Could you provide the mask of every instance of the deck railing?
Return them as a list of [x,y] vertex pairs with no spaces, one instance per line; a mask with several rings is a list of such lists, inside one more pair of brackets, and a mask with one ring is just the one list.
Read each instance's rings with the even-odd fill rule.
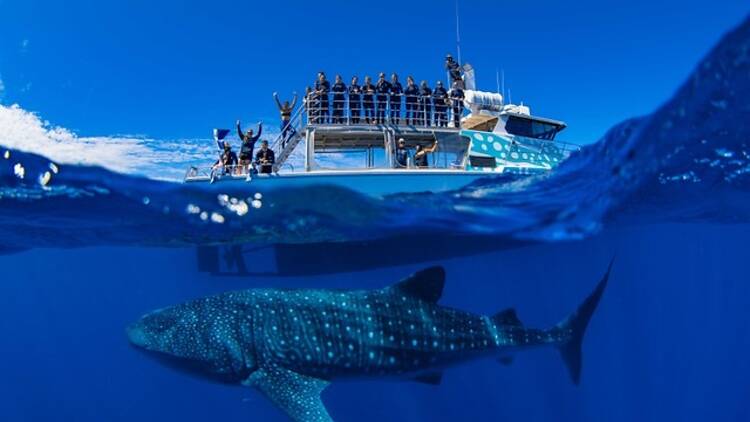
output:
[[459,127],[464,110],[463,100],[452,100],[448,98],[443,101],[432,97],[416,96],[408,96],[401,94],[373,94],[371,99],[363,94],[327,94],[309,93],[304,99],[305,118],[308,125],[376,125],[380,124],[413,126],[420,127]]

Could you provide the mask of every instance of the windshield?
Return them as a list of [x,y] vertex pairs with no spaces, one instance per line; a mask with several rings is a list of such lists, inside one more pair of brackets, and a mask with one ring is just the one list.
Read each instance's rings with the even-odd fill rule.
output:
[[516,135],[539,139],[553,140],[556,134],[560,130],[560,126],[552,123],[543,122],[529,118],[514,116],[508,116],[505,128],[507,132]]

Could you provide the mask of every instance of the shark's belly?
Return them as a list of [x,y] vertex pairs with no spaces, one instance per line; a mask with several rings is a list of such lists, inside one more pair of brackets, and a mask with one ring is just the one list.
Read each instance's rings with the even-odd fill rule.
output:
[[330,295],[323,301],[311,294],[302,297],[301,303],[267,307],[256,330],[256,348],[261,351],[262,358],[300,373],[324,379],[377,376],[404,375],[444,366],[469,358],[495,347],[481,317],[408,298],[386,298],[381,295],[371,294],[354,295],[350,294]]

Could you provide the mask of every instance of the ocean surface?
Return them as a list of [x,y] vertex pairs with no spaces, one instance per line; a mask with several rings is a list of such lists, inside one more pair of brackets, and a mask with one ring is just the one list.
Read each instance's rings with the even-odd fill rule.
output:
[[520,352],[510,367],[491,360],[477,361],[448,370],[439,386],[380,380],[332,384],[322,396],[334,420],[385,421],[750,421],[750,174],[750,26],[748,20],[725,36],[695,69],[683,86],[655,112],[617,124],[596,143],[583,148],[550,174],[516,181],[488,180],[455,192],[396,195],[374,200],[342,188],[320,187],[281,191],[257,198],[251,186],[240,190],[176,183],[188,165],[211,161],[213,153],[207,140],[158,141],[141,137],[81,138],[62,128],[54,128],[17,106],[0,106],[0,118],[18,128],[0,135],[0,420],[141,421],[284,421],[286,417],[254,389],[215,384],[163,367],[136,352],[128,343],[124,328],[147,311],[218,292],[257,287],[377,288],[387,286],[425,266],[439,264],[447,269],[447,283],[441,304],[486,315],[513,306],[526,325],[547,327],[569,314],[601,278],[611,258],[616,255],[609,286],[586,333],[581,385],[573,385],[556,351],[544,348]]

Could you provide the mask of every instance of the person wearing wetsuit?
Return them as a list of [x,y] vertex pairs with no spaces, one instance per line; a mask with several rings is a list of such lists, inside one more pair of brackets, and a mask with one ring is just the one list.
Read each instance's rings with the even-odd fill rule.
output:
[[409,154],[404,138],[400,138],[398,141],[397,147],[394,153],[395,157],[395,162],[396,168],[407,168],[408,164]]
[[448,94],[443,85],[441,81],[436,81],[436,88],[434,89],[432,97],[433,99],[435,111],[434,115],[435,121],[435,125],[439,127],[447,127],[447,108]]
[[358,83],[358,77],[354,76],[351,81],[348,91],[349,95],[349,104],[351,123],[354,124],[359,124],[360,120],[361,100],[362,89]]
[[237,154],[233,152],[229,143],[225,142],[223,152],[219,159],[215,162],[212,168],[215,170],[221,167],[223,171],[223,174],[228,174],[232,171],[233,167],[237,166],[238,160]]
[[432,126],[432,99],[433,91],[428,87],[427,81],[423,80],[420,85],[419,92],[419,120],[421,125],[428,126]]
[[450,96],[452,104],[452,116],[453,114],[454,127],[459,128],[462,115],[463,108],[464,92],[461,84],[457,81],[455,81],[451,90]]
[[286,144],[287,140],[297,132],[291,124],[291,117],[298,98],[295,91],[292,103],[286,100],[282,103],[279,99],[278,94],[274,91],[273,96],[276,102],[281,116],[280,131],[281,131],[282,147]]
[[451,79],[451,82],[454,83],[457,81],[461,80],[460,66],[453,58],[451,54],[446,55],[445,67],[449,74]]
[[258,152],[255,157],[255,162],[259,169],[260,173],[268,174],[272,173],[273,164],[275,163],[275,154],[273,150],[268,147],[268,141],[264,140],[261,144],[261,148]]
[[345,95],[347,88],[345,84],[344,84],[340,75],[336,75],[334,84],[331,89],[333,93],[333,106],[332,123],[337,124],[343,124],[344,122]]
[[385,78],[385,74],[381,72],[376,86],[377,97],[376,119],[376,123],[381,124],[386,124],[386,110],[388,103],[388,95],[391,90],[391,85]]
[[398,75],[394,72],[391,77],[390,102],[390,120],[392,124],[400,125],[401,116],[401,108],[403,89],[402,84],[398,80]]
[[376,123],[374,109],[375,111],[375,99],[376,87],[372,84],[370,76],[366,76],[362,88],[362,96],[364,112],[364,119],[367,124]]
[[329,100],[328,94],[331,88],[330,83],[326,78],[324,72],[319,72],[318,79],[315,84],[314,90],[318,100],[319,110],[318,123],[321,124],[328,123],[330,111]]
[[422,145],[418,145],[415,147],[414,162],[415,166],[419,168],[425,168],[429,167],[428,159],[427,154],[432,153],[437,149],[438,142],[437,139],[431,147],[427,148],[422,147]]
[[240,166],[243,166],[245,171],[248,171],[253,158],[254,146],[262,134],[262,122],[258,122],[258,131],[257,135],[253,136],[253,130],[249,129],[244,135],[243,133],[240,120],[236,121],[238,137],[242,140],[240,149],[239,162]]
[[407,79],[407,86],[404,90],[406,112],[405,110],[405,120],[407,125],[414,125],[419,124],[419,113],[418,109],[419,89],[414,82],[413,77],[409,76]]

